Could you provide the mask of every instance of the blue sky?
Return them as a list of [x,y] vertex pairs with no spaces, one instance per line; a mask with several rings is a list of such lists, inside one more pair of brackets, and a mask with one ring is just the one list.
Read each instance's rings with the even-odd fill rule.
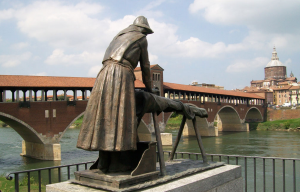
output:
[[300,15],[300,1],[296,0],[254,0],[250,1],[232,0],[196,0],[192,1],[172,0],[143,1],[135,0],[118,0],[102,1],[98,0],[34,1],[0,0],[0,75],[33,75],[95,77],[100,69],[103,55],[112,38],[121,30],[131,24],[137,16],[142,15],[148,18],[149,24],[155,33],[148,36],[148,47],[151,64],[158,64],[165,69],[164,74],[164,81],[185,84],[189,84],[193,81],[200,83],[210,83],[223,86],[227,89],[243,88],[250,85],[250,80],[259,80],[264,78],[264,68],[270,60],[273,46],[275,45],[281,62],[287,66],[287,76],[292,70],[296,77],[299,77],[300,27],[299,21]]

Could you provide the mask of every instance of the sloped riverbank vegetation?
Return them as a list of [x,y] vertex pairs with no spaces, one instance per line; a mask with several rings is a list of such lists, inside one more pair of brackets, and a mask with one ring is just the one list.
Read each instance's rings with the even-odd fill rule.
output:
[[262,122],[263,123],[254,123],[256,122],[249,123],[249,126],[250,130],[275,130],[273,131],[279,130],[296,131],[300,131],[300,119],[296,118],[298,119],[279,120]]

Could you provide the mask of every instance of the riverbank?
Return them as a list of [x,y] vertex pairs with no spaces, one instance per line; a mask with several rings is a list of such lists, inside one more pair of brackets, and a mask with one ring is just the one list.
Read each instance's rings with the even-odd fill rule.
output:
[[282,120],[268,121],[260,123],[257,123],[253,122],[249,123],[250,130],[264,130],[281,131],[300,131],[300,119],[290,119],[286,120]]
[[8,127],[10,126],[4,123],[5,122],[0,121],[0,127],[5,127],[3,128]]
[[[14,183],[14,179],[12,180],[7,180],[4,176],[0,176],[0,191],[5,192],[14,192],[15,190]],[[30,186],[30,191],[37,192],[39,191],[39,187],[37,182],[35,181],[33,177],[31,177],[30,180],[31,185]],[[27,191],[27,177],[26,177],[20,181],[19,191]],[[41,185],[42,192],[46,190],[46,186],[45,185]]]

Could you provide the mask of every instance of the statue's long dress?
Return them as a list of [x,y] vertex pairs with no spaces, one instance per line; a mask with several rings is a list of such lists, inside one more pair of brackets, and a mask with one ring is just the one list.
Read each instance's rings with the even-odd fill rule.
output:
[[136,140],[137,136],[136,125],[136,114],[134,86],[134,75],[132,69],[119,64],[115,61],[109,60],[104,65],[97,77],[94,87],[90,96],[84,116],[82,126],[78,138],[77,147],[87,150],[98,151],[102,150],[105,151],[117,151],[136,150]]

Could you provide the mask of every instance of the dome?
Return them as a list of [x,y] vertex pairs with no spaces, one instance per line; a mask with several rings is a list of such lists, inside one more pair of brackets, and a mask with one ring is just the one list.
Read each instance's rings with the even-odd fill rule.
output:
[[282,62],[280,62],[278,57],[277,54],[275,46],[274,47],[273,49],[271,61],[268,63],[266,67],[271,67],[280,66],[284,66]]
[[266,67],[270,67],[279,66],[284,66],[282,62],[278,60],[271,60],[267,65]]

